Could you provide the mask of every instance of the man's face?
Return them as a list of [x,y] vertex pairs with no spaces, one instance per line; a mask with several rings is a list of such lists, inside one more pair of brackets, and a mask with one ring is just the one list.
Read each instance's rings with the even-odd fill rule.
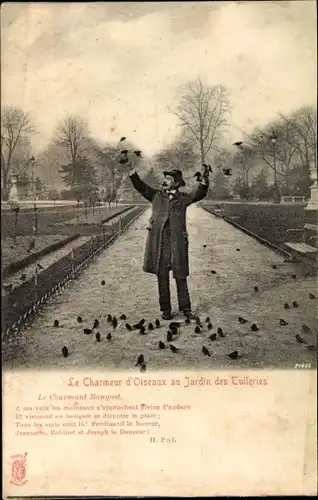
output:
[[172,176],[168,175],[169,176],[165,176],[162,184],[164,188],[168,190],[175,189],[177,188],[177,184],[175,182],[174,178]]

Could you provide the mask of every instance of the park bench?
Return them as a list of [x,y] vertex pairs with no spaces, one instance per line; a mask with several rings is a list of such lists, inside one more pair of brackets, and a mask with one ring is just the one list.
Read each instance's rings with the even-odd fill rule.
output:
[[292,258],[294,260],[303,260],[303,258],[312,260],[314,257],[317,263],[318,248],[317,231],[317,224],[306,223],[304,228],[298,229],[287,229],[287,234],[295,236],[294,241],[289,241],[285,242],[285,246],[291,250]]

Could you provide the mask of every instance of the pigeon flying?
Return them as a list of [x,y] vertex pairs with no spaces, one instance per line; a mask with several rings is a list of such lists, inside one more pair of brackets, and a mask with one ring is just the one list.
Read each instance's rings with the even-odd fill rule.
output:
[[120,142],[122,142],[126,140],[126,137],[121,137]]
[[238,141],[233,144],[234,145],[238,147],[242,145],[243,143],[243,141]]
[[229,176],[231,176],[232,175],[231,170],[230,168],[224,168],[223,171],[224,175]]

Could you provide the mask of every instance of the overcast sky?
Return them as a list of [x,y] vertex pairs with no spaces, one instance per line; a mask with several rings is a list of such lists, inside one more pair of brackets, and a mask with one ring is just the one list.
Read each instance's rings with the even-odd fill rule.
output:
[[[152,154],[172,139],[178,131],[176,119],[166,108],[175,104],[178,85],[199,75],[206,75],[210,84],[222,83],[229,88],[233,108],[232,125],[248,131],[255,125],[264,124],[280,111],[287,112],[307,103],[316,102],[316,12],[315,1],[268,2],[122,3],[60,3],[2,4],[2,105],[20,106],[33,115],[39,131],[36,141],[36,148],[47,145],[56,121],[67,114],[76,114],[88,119],[92,135],[100,139],[115,141],[122,135],[129,137],[147,154]],[[233,127],[233,139],[242,135]]]

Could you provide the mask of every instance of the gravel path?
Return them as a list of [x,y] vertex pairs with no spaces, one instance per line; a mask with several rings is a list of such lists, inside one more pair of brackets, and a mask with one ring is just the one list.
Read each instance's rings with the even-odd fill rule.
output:
[[[143,213],[137,221],[84,271],[78,280],[74,282],[41,313],[36,322],[7,347],[4,369],[18,368],[41,369],[55,368],[76,369],[83,367],[140,371],[134,365],[139,354],[144,353],[148,371],[164,369],[277,368],[292,368],[298,363],[305,363],[315,369],[317,353],[306,348],[306,344],[297,342],[295,335],[299,334],[309,344],[317,345],[317,300],[309,299],[309,293],[317,294],[317,283],[315,277],[303,278],[293,264],[283,262],[282,257],[222,220],[213,216],[196,205],[188,208],[188,226],[190,250],[190,272],[189,285],[193,307],[203,320],[209,315],[214,329],[208,332],[206,327],[198,334],[194,333],[194,325],[184,325],[172,343],[181,350],[176,354],[172,353],[166,340],[167,322],[162,322],[160,328],[142,335],[134,331],[129,333],[121,323],[114,333],[105,320],[108,312],[118,317],[124,312],[131,325],[143,317],[149,322],[159,317],[156,278],[143,272],[141,268],[150,210]],[[94,333],[86,336],[82,329],[91,326],[96,317],[100,322],[101,342],[96,342]],[[212,343],[207,337],[212,333],[217,333],[218,326],[223,329],[225,336]],[[226,355],[234,350],[239,350],[240,358],[234,361]],[[60,352],[64,344],[69,348],[69,357],[65,360]],[[209,349],[211,357],[202,355],[202,345]],[[239,324],[238,315],[249,320],[246,324]],[[158,349],[159,339],[166,343],[166,349]],[[256,323],[260,330],[255,332],[251,330],[251,323]],[[172,289],[172,299],[177,306],[174,283]],[[52,326],[55,319],[59,319],[60,327],[56,328]],[[79,315],[83,317],[83,325],[76,323]],[[106,335],[112,331],[112,340],[107,342]],[[300,306],[294,309],[291,302],[296,300]],[[304,333],[302,329],[303,323],[311,330]],[[279,325],[281,318],[288,322],[286,326]],[[283,309],[287,301],[291,309]],[[106,286],[100,285],[104,278]]]

